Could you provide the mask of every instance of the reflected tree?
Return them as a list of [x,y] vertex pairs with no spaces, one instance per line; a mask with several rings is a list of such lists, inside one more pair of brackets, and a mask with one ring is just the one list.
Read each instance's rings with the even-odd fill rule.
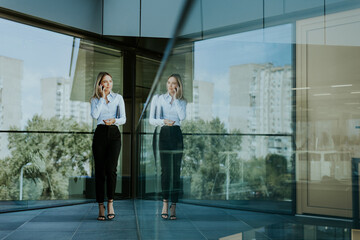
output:
[[275,154],[270,154],[265,157],[256,157],[246,160],[240,158],[240,151],[248,151],[241,148],[242,139],[238,131],[231,132],[232,134],[228,134],[224,124],[217,118],[207,122],[202,120],[192,121],[183,121],[182,126],[184,137],[184,154],[182,168],[182,177],[190,179],[191,190],[186,197],[198,199],[241,200],[259,199],[268,200],[279,200],[290,199],[291,195],[291,175],[288,171],[287,161],[286,157]]
[[[59,119],[57,118],[45,119],[40,116],[36,115],[28,121],[24,131],[32,131],[25,133],[10,132],[8,138],[11,156],[0,160],[2,167],[0,171],[0,200],[13,200],[18,199],[19,193],[19,181],[20,171],[23,166],[28,165],[24,170],[24,176],[27,180],[31,180],[33,184],[24,184],[24,199],[64,199],[68,198],[68,190],[69,178],[84,175],[90,175],[92,167],[90,159],[92,155],[91,150],[92,134],[76,134],[76,132],[87,132],[90,128],[89,124],[75,122],[71,119]],[[62,133],[52,133],[50,132],[75,132],[74,134]],[[46,131],[50,133],[34,133],[34,131]],[[38,191],[38,195],[33,193]],[[14,128],[10,130],[18,130]]]
[[[240,151],[241,140],[241,136],[237,135],[229,135],[224,125],[218,117],[210,121],[199,120],[193,121],[185,121],[182,123],[182,127],[184,135],[184,154],[182,168],[182,176],[191,178],[191,191],[192,197],[212,199],[217,198],[223,198],[226,175],[225,170],[226,152],[235,152]],[[238,178],[240,169],[228,168],[233,180],[234,179]]]
[[284,156],[276,154],[270,154],[265,158],[266,172],[266,185],[268,193],[269,198],[274,200],[291,199],[291,175],[287,169],[287,160]]

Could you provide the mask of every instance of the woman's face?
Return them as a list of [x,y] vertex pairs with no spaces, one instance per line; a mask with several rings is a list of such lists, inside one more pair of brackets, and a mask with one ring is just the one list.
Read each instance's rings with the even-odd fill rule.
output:
[[179,87],[178,83],[175,77],[170,77],[167,82],[167,89],[169,94],[172,95],[175,93],[175,89],[178,89]]
[[104,87],[105,92],[110,92],[112,90],[113,84],[112,78],[108,75],[106,75],[102,78],[102,82],[101,80],[100,85]]

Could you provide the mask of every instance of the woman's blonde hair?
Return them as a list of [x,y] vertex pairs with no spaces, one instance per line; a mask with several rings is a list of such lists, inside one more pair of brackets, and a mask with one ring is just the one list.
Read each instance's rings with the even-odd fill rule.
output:
[[91,98],[91,99],[94,98],[100,99],[101,98],[99,93],[99,89],[98,87],[100,84],[102,80],[105,76],[110,76],[112,79],[112,77],[109,73],[105,72],[100,72],[97,77],[97,79],[94,86],[94,92],[92,97]]
[[178,93],[179,99],[183,99],[183,86],[182,82],[181,77],[179,74],[175,73],[173,74],[171,74],[168,78],[169,80],[172,76],[173,77],[176,79],[179,86]]

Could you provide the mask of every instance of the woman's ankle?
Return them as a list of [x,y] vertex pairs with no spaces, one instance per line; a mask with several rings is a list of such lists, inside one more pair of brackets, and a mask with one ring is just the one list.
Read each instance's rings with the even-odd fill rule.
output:
[[108,202],[108,212],[110,213],[114,213],[113,200],[114,199],[109,199],[111,200],[108,200],[107,204]]

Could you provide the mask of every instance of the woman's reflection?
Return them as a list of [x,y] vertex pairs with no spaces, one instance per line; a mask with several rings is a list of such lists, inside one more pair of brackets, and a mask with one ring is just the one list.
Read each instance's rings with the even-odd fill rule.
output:
[[[181,121],[185,119],[186,115],[186,102],[183,97],[183,87],[180,75],[178,74],[173,74],[168,77],[167,84],[167,93],[160,95],[155,95],[152,100],[150,111],[150,124],[157,126],[161,126],[159,137],[159,144],[161,168],[161,180],[163,203],[163,207],[161,217],[164,219],[176,220],[176,203],[177,203],[180,191],[180,170],[183,152],[183,138],[180,126]],[[156,137],[156,130],[153,144],[155,157],[156,157],[157,140]],[[169,199],[171,197],[170,218],[168,214],[169,204],[168,206]]]

